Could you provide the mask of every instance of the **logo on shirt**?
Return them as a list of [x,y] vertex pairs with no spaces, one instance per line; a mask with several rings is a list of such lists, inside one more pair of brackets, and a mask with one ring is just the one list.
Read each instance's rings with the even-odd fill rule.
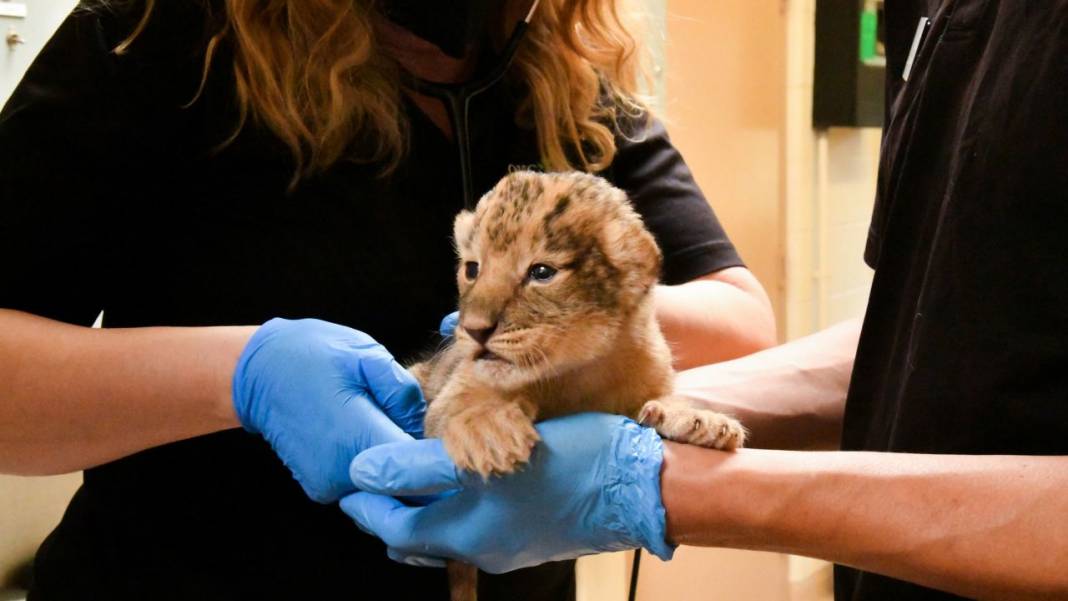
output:
[[508,167],[508,174],[524,171],[543,172],[543,174],[546,170],[543,165],[539,163],[540,164],[510,164]]

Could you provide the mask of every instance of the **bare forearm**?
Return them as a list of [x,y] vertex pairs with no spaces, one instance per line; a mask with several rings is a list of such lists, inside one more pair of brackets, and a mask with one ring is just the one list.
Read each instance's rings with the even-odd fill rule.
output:
[[731,268],[679,286],[660,286],[656,292],[656,312],[661,329],[671,345],[676,369],[683,369],[736,358],[767,348],[775,343],[776,335],[774,316],[766,294],[757,280],[745,268]]
[[747,450],[729,454],[668,443],[662,481],[669,537],[678,543],[786,552],[816,557],[979,599],[1064,599],[1068,595],[1068,496],[1068,457],[1034,457],[948,456],[830,452],[794,452]]
[[676,381],[676,391],[689,398],[697,405],[733,415],[741,420],[752,433],[748,445],[752,447],[787,449],[837,449],[845,400],[860,330],[860,321],[853,319],[813,335],[738,359],[681,372]]
[[73,326],[14,311],[0,310],[0,423],[16,425],[0,430],[0,472],[26,474],[58,473],[86,468],[158,445],[237,426],[232,406],[230,385],[235,362],[254,328],[153,328],[97,330]]

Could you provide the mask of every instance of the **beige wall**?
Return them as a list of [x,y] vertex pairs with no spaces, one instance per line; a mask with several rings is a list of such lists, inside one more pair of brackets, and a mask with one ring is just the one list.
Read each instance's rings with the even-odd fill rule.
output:
[[[786,94],[785,70],[787,20],[781,0],[668,0],[665,64],[665,111],[669,131],[747,264],[767,289],[781,323],[785,306],[785,288],[783,227]],[[719,600],[786,601],[789,597],[789,563],[786,555],[713,549],[681,548],[672,562],[666,564],[647,555],[642,564],[638,598],[642,601],[690,601]]]
[[782,222],[786,96],[784,82],[786,26],[781,0],[668,0],[667,8],[665,108],[668,129],[748,266],[766,287],[780,320],[783,314],[784,288]]
[[81,482],[81,474],[44,478],[24,478],[0,475],[0,590],[10,584],[11,571],[17,568],[31,558],[42,540],[58,522],[70,498]]
[[790,601],[790,588],[788,576],[788,557],[784,555],[719,549],[705,549],[685,547],[679,549],[671,562],[665,563],[645,554],[641,565],[637,599],[641,601]]
[[817,270],[822,277],[817,279],[815,297],[819,302],[815,310],[816,328],[822,328],[847,319],[863,315],[871,285],[873,272],[862,260],[872,213],[881,138],[881,130],[867,129],[833,129],[817,134],[817,181],[816,196],[821,224],[815,235],[823,241],[819,254]]
[[783,212],[786,257],[785,318],[780,325],[786,339],[797,338],[863,313],[871,283],[871,271],[863,262],[862,254],[873,203],[881,132],[877,129],[836,129],[813,131],[812,117],[815,0],[790,0],[788,4],[788,26],[786,152],[786,186]]
[[[872,210],[878,165],[880,134],[878,129],[834,129],[815,132],[812,123],[815,0],[790,0],[788,6],[787,61],[786,186],[784,207],[786,260],[785,320],[780,327],[788,340],[806,335],[833,324],[863,314],[871,284],[872,272],[862,261],[863,248]],[[791,601],[814,601],[831,598],[832,575],[829,564],[808,558],[790,557]]]
[[[879,130],[813,130],[811,117],[815,0],[668,0],[665,106],[671,132],[736,245],[773,300],[783,339],[791,339],[862,313],[872,278],[862,260],[863,242],[871,212],[879,146]],[[652,559],[643,562],[638,598],[644,601],[700,601],[714,599],[756,601],[823,601],[831,598],[831,566],[815,560],[768,553],[682,548],[673,563],[665,564]]]

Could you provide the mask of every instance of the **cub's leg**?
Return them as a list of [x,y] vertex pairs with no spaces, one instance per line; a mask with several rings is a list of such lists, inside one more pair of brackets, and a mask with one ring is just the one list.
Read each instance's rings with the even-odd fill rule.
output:
[[466,386],[460,376],[449,382],[429,406],[425,423],[427,435],[441,438],[450,457],[460,468],[480,474],[483,478],[511,473],[528,460],[532,449],[539,439],[533,423],[536,411],[534,405],[522,399],[502,398],[500,393],[480,386]]
[[724,450],[733,450],[743,446],[746,438],[746,429],[736,420],[723,414],[708,410],[696,409],[690,406],[686,400],[680,397],[669,396],[646,402],[638,415],[637,422],[653,428],[663,437],[674,441]]
[[462,350],[455,346],[450,346],[434,355],[429,359],[406,366],[409,372],[418,382],[428,403],[432,402],[451,378],[457,367],[464,357]]
[[432,365],[430,361],[422,361],[405,367],[416,380],[423,389],[428,387],[432,369]]
[[[533,425],[535,410],[533,404],[517,399],[504,399],[497,393],[481,387],[465,385],[461,374],[445,385],[429,406],[425,422],[426,435],[441,438],[449,455],[459,468],[478,473],[486,480],[490,475],[511,473],[521,464],[527,462],[533,447],[539,439]],[[477,587],[478,575],[476,566],[456,561],[447,561],[447,568],[451,601],[477,601]]]
[[477,601],[478,570],[476,566],[458,561],[448,559],[446,563],[447,575],[450,591],[450,601]]

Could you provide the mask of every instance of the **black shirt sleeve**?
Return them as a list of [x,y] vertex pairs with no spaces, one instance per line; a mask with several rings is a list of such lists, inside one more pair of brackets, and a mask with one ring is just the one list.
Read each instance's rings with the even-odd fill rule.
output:
[[655,237],[664,255],[663,282],[669,285],[677,285],[726,268],[744,265],[736,250],[726,234],[678,150],[673,146],[663,125],[655,119],[646,119],[641,126],[623,128],[625,132],[632,129],[636,134],[617,135],[617,155],[606,176],[618,187],[625,191]]

